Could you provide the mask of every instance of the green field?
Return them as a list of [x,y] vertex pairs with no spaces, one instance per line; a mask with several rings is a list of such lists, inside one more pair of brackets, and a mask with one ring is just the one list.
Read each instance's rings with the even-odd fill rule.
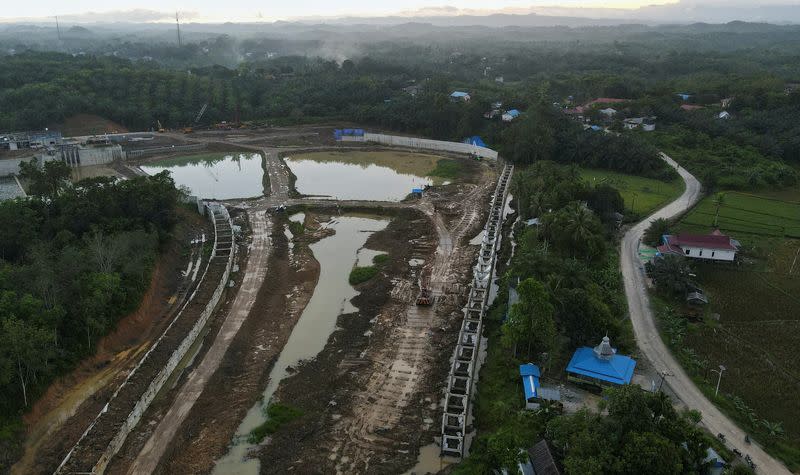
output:
[[[761,236],[800,238],[800,201],[781,200],[765,196],[735,192],[722,192],[722,201],[719,207],[718,225],[720,229],[732,235],[743,242],[750,242]],[[712,230],[717,210],[717,194],[706,197],[681,220],[679,229],[692,232],[707,232]]]
[[626,208],[631,210],[640,215],[644,216],[676,198],[683,192],[684,186],[680,178],[670,182],[665,182],[657,180],[603,170],[581,168],[581,176],[588,182],[594,185],[606,183],[617,189],[623,197]]

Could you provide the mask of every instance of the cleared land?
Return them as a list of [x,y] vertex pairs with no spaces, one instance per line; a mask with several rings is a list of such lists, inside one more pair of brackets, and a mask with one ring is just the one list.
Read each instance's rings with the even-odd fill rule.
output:
[[678,197],[682,193],[684,186],[681,180],[677,179],[671,182],[665,182],[653,179],[613,172],[605,170],[581,168],[580,172],[582,177],[591,184],[607,184],[617,189],[624,199],[625,207],[643,216]]

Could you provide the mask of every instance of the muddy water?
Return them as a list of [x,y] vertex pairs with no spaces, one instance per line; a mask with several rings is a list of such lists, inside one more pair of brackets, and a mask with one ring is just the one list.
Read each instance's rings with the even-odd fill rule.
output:
[[370,235],[385,228],[390,221],[383,219],[347,216],[334,217],[323,226],[334,230],[335,234],[325,238],[309,246],[320,265],[319,281],[309,302],[300,317],[270,374],[268,384],[263,394],[262,401],[250,409],[238,429],[228,453],[216,463],[213,473],[220,475],[256,475],[259,471],[259,459],[247,459],[248,452],[254,447],[247,440],[249,433],[265,421],[264,410],[282,379],[288,375],[287,368],[295,366],[303,360],[314,358],[324,347],[335,326],[338,315],[358,310],[349,301],[359,293],[348,282],[349,273],[358,258],[359,252]]
[[262,160],[261,155],[254,153],[211,153],[207,154],[173,158],[140,166],[149,176],[165,170],[169,170],[177,186],[185,186],[191,190],[191,194],[206,199],[220,199],[247,198],[260,196],[264,195]]
[[[343,200],[359,200],[400,201],[415,189],[434,184],[434,180],[425,175],[435,167],[435,161],[425,156],[418,158],[399,157],[396,165],[377,152],[374,163],[370,163],[367,158],[359,157],[356,162],[344,155],[340,160],[324,155],[314,153],[285,158],[285,162],[297,179],[295,185],[298,192],[306,195],[325,196]],[[412,165],[400,166],[410,161]]]

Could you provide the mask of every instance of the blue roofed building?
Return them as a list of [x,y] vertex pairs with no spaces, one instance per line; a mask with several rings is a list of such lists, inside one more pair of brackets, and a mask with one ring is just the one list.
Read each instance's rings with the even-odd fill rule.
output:
[[566,369],[569,380],[580,383],[585,383],[597,386],[605,386],[630,384],[637,361],[627,356],[617,354],[616,348],[611,347],[609,337],[605,336],[599,345],[594,348],[586,347],[579,348],[574,354]]
[[466,102],[470,101],[471,98],[469,93],[468,92],[460,91],[453,91],[450,96],[450,100],[454,102]]
[[560,402],[560,390],[542,386],[540,382],[540,372],[539,367],[531,363],[519,365],[519,370],[523,386],[523,391],[526,403],[526,409],[534,410],[540,408],[542,401],[549,401]]
[[501,117],[502,121],[507,122],[509,122],[515,119],[521,115],[520,111],[516,109],[510,109],[512,110],[507,110]]

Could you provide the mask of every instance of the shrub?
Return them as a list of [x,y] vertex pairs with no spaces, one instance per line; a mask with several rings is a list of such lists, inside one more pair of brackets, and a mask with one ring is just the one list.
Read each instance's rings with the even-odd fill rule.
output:
[[369,280],[373,277],[378,273],[378,268],[374,266],[366,266],[364,267],[354,267],[351,271],[349,278],[349,283],[352,285],[357,285],[365,282]]
[[303,414],[301,410],[285,404],[276,403],[268,406],[265,412],[267,419],[266,421],[251,431],[248,440],[251,444],[258,444],[268,435],[276,432],[284,425],[299,417]]

